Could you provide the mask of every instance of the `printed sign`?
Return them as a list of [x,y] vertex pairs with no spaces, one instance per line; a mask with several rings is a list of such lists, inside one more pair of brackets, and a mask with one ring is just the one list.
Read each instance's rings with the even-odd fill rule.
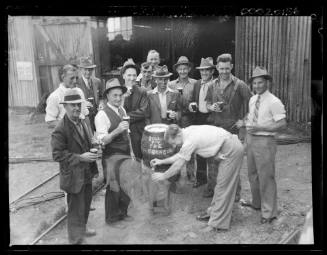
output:
[[32,63],[33,62],[19,61],[17,62],[16,62],[18,78],[18,80],[27,80],[31,81],[33,80]]

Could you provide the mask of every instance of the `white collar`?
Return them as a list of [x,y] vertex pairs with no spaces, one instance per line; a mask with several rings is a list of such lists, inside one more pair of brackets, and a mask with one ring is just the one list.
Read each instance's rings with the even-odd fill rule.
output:
[[[270,93],[268,89],[265,91],[265,92],[260,95],[260,99],[262,100],[266,98]],[[260,94],[257,94],[257,98],[259,95]]]

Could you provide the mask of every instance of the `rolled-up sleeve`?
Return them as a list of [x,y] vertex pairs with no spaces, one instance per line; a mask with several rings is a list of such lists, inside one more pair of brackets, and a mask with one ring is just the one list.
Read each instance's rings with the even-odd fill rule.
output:
[[45,120],[46,122],[55,121],[59,115],[59,99],[56,95],[52,94],[51,93],[47,100]]
[[105,112],[102,110],[100,110],[95,117],[94,121],[96,129],[97,137],[99,139],[103,139],[104,136],[108,134],[108,131],[111,125],[111,123]]
[[271,111],[273,119],[277,122],[278,121],[282,119],[286,118],[286,111],[284,106],[280,100],[276,100],[271,106]]
[[183,145],[180,150],[177,154],[177,156],[187,161],[189,161],[193,152],[194,152],[196,148],[195,144],[191,141],[185,141]]

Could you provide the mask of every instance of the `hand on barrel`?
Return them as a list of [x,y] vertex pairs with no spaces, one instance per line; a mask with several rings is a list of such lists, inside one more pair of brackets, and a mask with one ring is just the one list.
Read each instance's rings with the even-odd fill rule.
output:
[[81,161],[84,162],[94,162],[98,157],[97,153],[87,152],[86,152],[80,155],[80,157]]
[[169,112],[169,118],[172,119],[176,119],[177,117],[177,113],[175,111],[171,110]]
[[124,121],[120,122],[117,128],[119,133],[125,132],[124,131],[129,129],[129,123],[127,121]]
[[155,167],[155,166],[163,164],[162,163],[161,164],[162,160],[155,158],[156,159],[152,159],[150,162],[151,167]]

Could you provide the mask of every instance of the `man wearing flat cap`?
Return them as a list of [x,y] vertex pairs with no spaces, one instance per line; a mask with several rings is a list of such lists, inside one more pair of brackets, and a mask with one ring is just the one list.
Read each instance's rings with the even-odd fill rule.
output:
[[[206,58],[202,58],[201,61],[200,66],[196,67],[200,72],[202,78],[195,82],[194,87],[191,103],[189,106],[189,111],[195,113],[195,120],[194,125],[208,125],[208,118],[210,113],[207,108],[206,99],[208,88],[213,81],[213,75],[215,68],[212,57],[208,57]],[[196,188],[206,183],[207,183],[207,160],[198,155],[195,157],[197,158],[196,163],[197,163],[196,174],[196,181],[192,187]],[[208,197],[209,191],[205,189],[203,196]],[[195,111],[192,107],[192,104],[197,106]]]
[[248,206],[256,210],[261,211],[261,223],[271,223],[277,216],[277,189],[275,177],[275,165],[276,145],[275,136],[276,132],[286,127],[286,112],[283,103],[274,95],[269,91],[269,87],[272,81],[272,78],[264,67],[257,66],[253,71],[252,76],[249,81],[251,83],[256,94],[252,96],[249,102],[249,112],[247,117],[246,126],[247,133],[245,141],[247,149],[248,174],[252,195],[252,202],[241,201],[242,206]]
[[91,141],[92,137],[92,132],[89,120],[80,118],[82,98],[78,89],[74,88],[65,92],[62,103],[65,109],[65,115],[59,122],[55,128],[51,137],[51,143],[53,159],[60,163],[60,188],[67,193],[67,203],[68,207],[67,216],[67,226],[69,243],[74,244],[82,244],[85,236],[91,236],[96,234],[95,230],[86,227],[92,198],[92,179],[98,172],[96,161],[98,155],[89,151],[92,147]]
[[180,126],[183,128],[193,124],[194,113],[190,112],[188,107],[191,102],[193,93],[194,87],[196,80],[189,77],[189,73],[193,65],[186,56],[181,56],[173,67],[178,74],[178,79],[168,82],[168,87],[180,93],[181,95],[182,106],[181,115]]
[[121,75],[124,80],[124,87],[126,87],[127,91],[124,96],[123,104],[128,116],[130,117],[130,122],[131,140],[134,156],[135,154],[136,159],[140,160],[142,159],[141,144],[141,140],[144,128],[146,124],[146,119],[148,112],[148,102],[147,93],[145,89],[138,86],[136,81],[137,73],[137,67],[132,59],[130,57],[124,64],[121,70]]
[[96,66],[90,58],[83,57],[79,59],[78,65],[80,72],[80,76],[78,80],[78,86],[84,93],[84,95],[88,102],[87,106],[89,110],[89,116],[93,130],[95,130],[94,123],[94,118],[100,105],[104,104],[102,101],[102,97],[104,90],[104,86],[100,79],[97,78],[92,75]]
[[105,220],[107,224],[113,224],[127,218],[127,211],[130,200],[127,194],[123,192],[120,188],[118,181],[116,177],[115,168],[116,161],[114,155],[121,155],[130,156],[131,150],[130,152],[129,134],[128,136],[129,122],[122,119],[127,115],[125,109],[122,107],[123,95],[127,90],[126,86],[122,86],[117,78],[114,78],[107,81],[103,97],[107,99],[107,102],[102,109],[100,109],[95,117],[95,121],[96,131],[98,135],[98,139],[101,140],[104,146],[102,159],[103,157],[104,172],[104,176],[106,184],[105,205]]
[[169,77],[173,74],[168,71],[168,67],[164,65],[157,68],[152,75],[154,80],[157,84],[157,87],[151,91],[148,91],[149,105],[149,120],[150,124],[159,123],[170,124],[174,123],[178,123],[181,115],[181,104],[180,95],[178,92],[171,89],[167,86],[169,79]]

